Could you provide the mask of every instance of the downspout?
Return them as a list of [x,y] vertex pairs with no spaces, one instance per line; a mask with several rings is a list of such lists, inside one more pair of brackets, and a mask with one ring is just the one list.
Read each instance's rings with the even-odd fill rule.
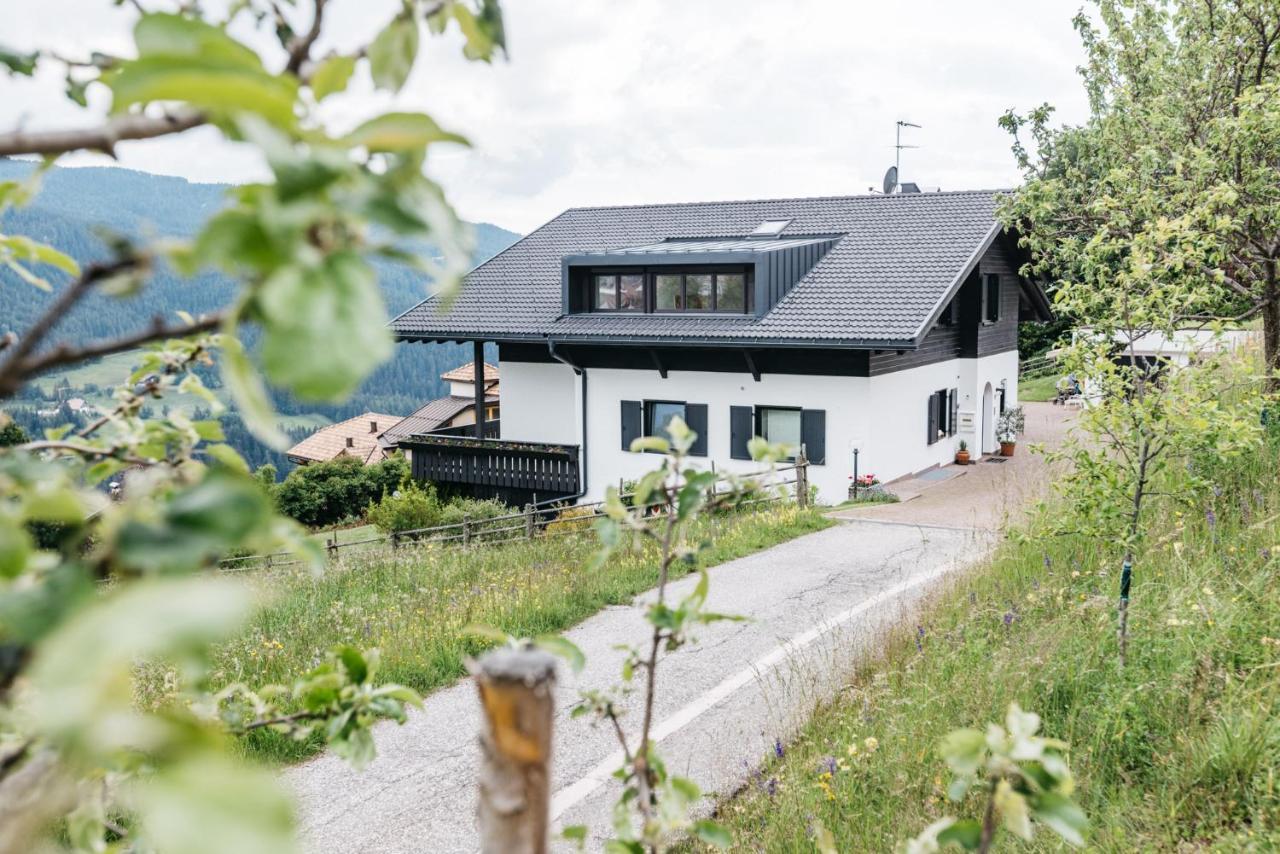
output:
[[588,377],[586,369],[574,363],[570,358],[557,352],[555,342],[548,337],[547,342],[549,354],[555,360],[571,368],[577,376],[581,376],[581,433],[582,437],[579,461],[579,491],[568,499],[576,501],[586,494],[588,486],[588,468],[587,464],[588,440]]

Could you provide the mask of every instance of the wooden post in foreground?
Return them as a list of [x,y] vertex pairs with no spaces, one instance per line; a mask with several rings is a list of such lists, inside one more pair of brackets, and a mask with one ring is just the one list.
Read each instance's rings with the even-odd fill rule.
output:
[[479,777],[478,822],[482,854],[544,854],[548,849],[550,786],[549,773],[554,705],[555,658],[542,650],[504,647],[491,651],[471,665],[478,688],[484,717],[480,737],[482,760]]
[[796,478],[795,482],[797,506],[801,509],[806,509],[808,501],[808,462],[803,444],[795,462]]

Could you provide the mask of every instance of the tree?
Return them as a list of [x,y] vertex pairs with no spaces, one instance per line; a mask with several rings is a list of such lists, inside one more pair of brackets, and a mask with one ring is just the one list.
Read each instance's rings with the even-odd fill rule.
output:
[[[1260,315],[1271,390],[1280,388],[1280,143],[1280,6],[1269,0],[1096,0],[1101,28],[1082,13],[1074,20],[1088,57],[1081,71],[1092,114],[1084,126],[1051,128],[1052,108],[1046,104],[1023,116],[1010,110],[1001,123],[1016,136],[1014,149],[1027,183],[1004,204],[1003,215],[1007,223],[1018,225],[1033,256],[1032,270],[1055,280],[1086,277],[1092,264],[1123,264],[1125,241],[1147,239],[1152,263],[1176,267],[1212,286],[1212,300],[1174,308],[1183,322],[1203,322],[1212,317],[1240,321]],[[1034,155],[1018,133],[1029,129],[1035,145]],[[1108,238],[1102,247],[1092,241],[1100,234]],[[1101,250],[1120,250],[1105,257]]]
[[0,448],[10,447],[24,444],[31,440],[25,430],[15,422],[11,420],[5,420],[0,425]]
[[[90,87],[110,97],[110,114],[73,130],[0,132],[0,156],[37,155],[46,166],[71,151],[104,151],[205,126],[262,152],[274,180],[233,189],[229,202],[189,241],[112,239],[109,256],[81,268],[67,253],[22,234],[0,233],[0,263],[28,284],[57,294],[26,329],[0,335],[0,399],[18,396],[34,377],[55,368],[141,347],[137,372],[116,392],[112,411],[0,451],[0,853],[64,846],[83,851],[268,852],[293,848],[290,808],[269,774],[237,760],[227,738],[266,727],[301,739],[317,733],[357,767],[373,757],[372,723],[403,718],[418,696],[401,686],[377,684],[378,651],[340,647],[289,686],[232,686],[213,696],[201,689],[209,643],[233,631],[254,605],[245,587],[206,571],[232,551],[286,548],[317,564],[319,547],[279,515],[213,419],[196,420],[154,403],[178,392],[202,396],[215,416],[222,406],[201,380],[215,359],[248,427],[267,443],[282,446],[264,379],[304,399],[340,399],[389,354],[391,341],[372,262],[386,256],[415,266],[446,285],[457,281],[469,258],[467,235],[423,165],[435,145],[466,142],[422,112],[381,112],[349,131],[333,132],[320,117],[320,102],[338,97],[354,74],[369,74],[378,89],[398,91],[415,65],[421,31],[460,30],[468,58],[487,61],[503,49],[502,21],[496,0],[404,0],[371,43],[344,54],[314,55],[326,25],[327,0],[285,4],[252,0],[230,4],[222,18],[194,3],[174,4],[175,13],[149,12],[145,0],[113,4],[136,19],[129,55],[0,51],[0,66],[23,76],[52,65],[66,73],[68,95],[83,106]],[[56,340],[57,321],[92,295],[128,293],[148,286],[156,269],[167,265],[187,274],[216,269],[236,279],[237,297],[228,310],[151,320],[102,341]],[[174,661],[181,701],[156,711],[134,707],[130,679],[138,660]],[[18,180],[0,181],[0,213],[38,193],[41,169]],[[417,258],[399,248],[428,239],[442,261]],[[92,486],[112,476],[126,480],[118,501]],[[60,526],[56,543],[33,537],[40,526]],[[256,360],[241,339],[250,328],[257,338]],[[230,33],[248,31],[261,53]]]

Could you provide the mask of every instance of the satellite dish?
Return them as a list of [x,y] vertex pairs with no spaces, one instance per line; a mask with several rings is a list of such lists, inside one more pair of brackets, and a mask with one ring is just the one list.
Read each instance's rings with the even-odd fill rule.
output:
[[883,191],[886,195],[892,193],[897,186],[898,182],[898,170],[896,166],[890,166],[886,172],[883,181]]

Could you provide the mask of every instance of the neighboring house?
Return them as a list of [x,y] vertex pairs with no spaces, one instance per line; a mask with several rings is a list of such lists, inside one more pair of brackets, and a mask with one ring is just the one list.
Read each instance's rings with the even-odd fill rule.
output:
[[399,416],[367,412],[361,415],[320,429],[290,448],[285,452],[289,459],[300,465],[331,460],[341,456],[352,456],[368,464],[384,459],[394,448],[383,441],[384,434],[392,426],[403,419]]
[[[475,370],[472,362],[440,375],[449,384],[450,392],[448,396],[431,401],[394,425],[383,434],[384,441],[391,446],[396,446],[403,439],[413,435],[429,433],[463,435],[476,423],[476,411],[474,393]],[[496,437],[499,424],[499,373],[497,367],[484,363],[485,406],[484,411],[485,428],[488,435]]]
[[670,417],[680,415],[700,434],[693,455],[724,470],[753,471],[746,444],[753,434],[805,448],[823,501],[841,501],[851,479],[854,447],[860,451],[860,470],[888,480],[950,462],[962,438],[976,451],[994,451],[998,409],[1016,404],[1018,322],[1052,316],[1042,288],[1017,274],[1024,257],[995,219],[996,193],[977,191],[570,209],[471,272],[446,311],[431,298],[392,321],[401,341],[472,341],[479,359],[484,342],[497,342],[503,389],[500,440],[419,435],[399,441],[412,451],[414,475],[508,498],[601,497],[607,487],[653,468],[653,458],[628,451],[634,437],[659,432]]

